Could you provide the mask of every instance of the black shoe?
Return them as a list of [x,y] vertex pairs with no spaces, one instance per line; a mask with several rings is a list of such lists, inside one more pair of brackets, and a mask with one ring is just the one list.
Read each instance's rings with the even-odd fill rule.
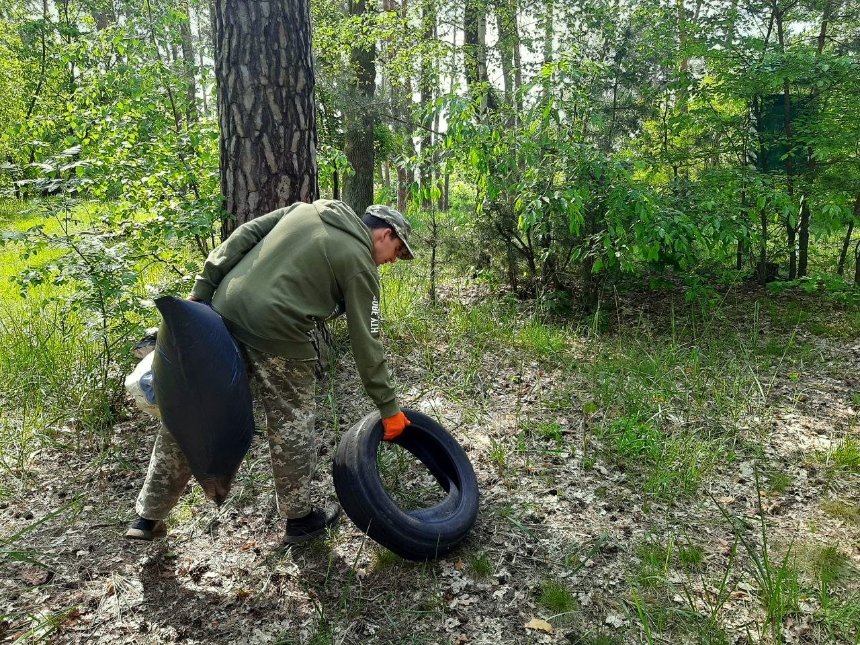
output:
[[323,510],[315,508],[307,515],[300,518],[288,519],[284,540],[284,544],[296,544],[308,541],[322,534],[329,528],[334,526],[338,523],[341,513],[341,507],[335,503]]
[[156,538],[160,538],[166,536],[166,523],[162,520],[153,520],[140,517],[129,526],[124,536],[125,538],[134,540],[151,541]]

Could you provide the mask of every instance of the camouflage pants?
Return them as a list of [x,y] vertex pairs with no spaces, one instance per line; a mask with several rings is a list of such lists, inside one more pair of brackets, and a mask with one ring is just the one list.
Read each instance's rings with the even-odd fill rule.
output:
[[[285,519],[302,517],[311,511],[310,486],[316,465],[317,449],[314,427],[315,407],[314,397],[316,360],[293,360],[261,352],[245,346],[243,348],[251,377],[265,409],[267,430],[278,512]],[[137,515],[149,519],[164,519],[176,504],[191,476],[191,470],[176,441],[162,423],[157,435],[145,482],[136,502]]]

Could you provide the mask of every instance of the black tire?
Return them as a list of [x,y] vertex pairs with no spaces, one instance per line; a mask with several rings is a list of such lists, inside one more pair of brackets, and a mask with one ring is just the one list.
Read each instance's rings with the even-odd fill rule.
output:
[[340,503],[348,517],[371,538],[403,558],[418,561],[436,558],[449,552],[464,539],[477,518],[479,494],[475,474],[469,459],[457,441],[435,420],[418,411],[403,409],[411,423],[394,442],[408,451],[424,464],[447,494],[444,500],[431,507],[408,511],[402,510],[391,498],[383,486],[377,466],[377,452],[384,433],[378,412],[367,415],[344,434],[334,456],[333,481]]

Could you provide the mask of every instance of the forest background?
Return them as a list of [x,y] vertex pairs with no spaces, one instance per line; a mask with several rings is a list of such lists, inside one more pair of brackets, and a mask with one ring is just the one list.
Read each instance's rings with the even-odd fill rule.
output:
[[[0,564],[9,569],[0,619],[0,639],[74,639],[231,640],[234,631],[187,632],[194,619],[167,621],[205,575],[170,549],[126,561],[123,550],[105,545],[86,577],[71,560],[94,553],[93,536],[67,529],[94,523],[114,537],[145,466],[151,423],[128,408],[121,382],[133,365],[132,344],[157,320],[150,300],[158,293],[186,294],[204,256],[239,223],[297,199],[341,198],[360,212],[371,203],[394,204],[415,222],[418,261],[384,270],[386,333],[407,402],[433,410],[456,429],[475,464],[486,500],[475,536],[459,559],[418,569],[363,551],[358,536],[347,534],[327,555],[253,554],[247,567],[302,599],[261,640],[386,642],[416,620],[415,642],[560,640],[594,642],[858,641],[860,604],[857,588],[860,446],[857,439],[860,242],[853,233],[860,213],[860,9],[854,0],[603,1],[456,0],[238,3],[159,0],[2,0],[0,10],[0,216],[2,220],[0,383],[2,458]],[[340,548],[344,575],[380,593],[396,578],[421,577],[418,610],[397,606],[393,617],[331,589],[332,554]],[[322,395],[334,434],[360,417],[361,403],[343,402],[355,380],[347,361]],[[223,583],[229,576],[212,561],[204,565],[244,615],[282,605],[268,582],[260,593]],[[196,498],[172,526],[192,543],[212,544],[214,511]],[[155,600],[147,595],[147,576],[168,570],[186,582]],[[275,531],[270,519],[229,533],[249,544]],[[464,621],[463,588],[488,607]],[[74,471],[75,492],[62,485],[64,459]],[[165,609],[162,621],[140,619],[154,604]],[[278,133],[243,147],[254,131]],[[385,467],[401,477],[402,454]],[[587,580],[604,570],[603,592]],[[706,541],[701,523],[722,527]],[[253,508],[250,491],[233,508]],[[298,561],[309,584],[290,573]],[[797,543],[797,532],[822,536]]]

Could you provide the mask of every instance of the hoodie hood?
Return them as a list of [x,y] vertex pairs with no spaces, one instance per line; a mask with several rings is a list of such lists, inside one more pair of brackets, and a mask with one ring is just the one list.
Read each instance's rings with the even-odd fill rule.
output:
[[373,242],[369,229],[355,212],[344,202],[337,200],[317,200],[314,204],[321,219],[325,224],[344,232],[364,243],[372,254],[373,248]]

